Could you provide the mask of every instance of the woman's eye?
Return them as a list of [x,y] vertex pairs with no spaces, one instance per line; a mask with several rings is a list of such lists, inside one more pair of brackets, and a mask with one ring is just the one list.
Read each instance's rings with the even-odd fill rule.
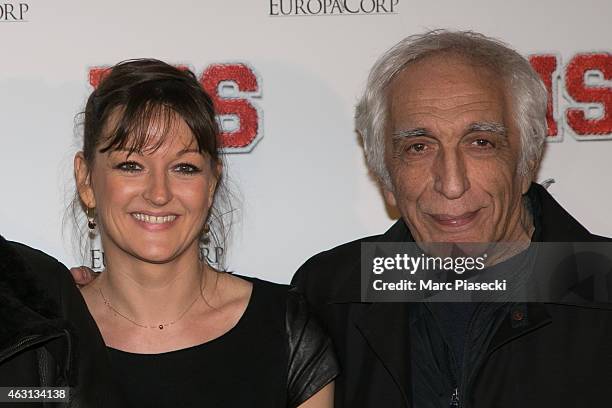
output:
[[137,172],[141,170],[142,170],[142,168],[139,164],[135,162],[130,161],[128,162],[122,162],[115,166],[116,169],[127,172]]
[[196,166],[192,164],[186,163],[181,163],[177,165],[176,165],[174,169],[178,172],[180,173],[187,174],[195,174],[200,172],[202,170]]

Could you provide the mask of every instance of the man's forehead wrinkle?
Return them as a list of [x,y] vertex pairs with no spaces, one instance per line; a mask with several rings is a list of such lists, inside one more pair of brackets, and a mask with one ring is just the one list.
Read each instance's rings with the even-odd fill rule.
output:
[[485,103],[471,103],[460,106],[456,106],[452,108],[443,108],[425,106],[411,107],[407,107],[401,111],[395,113],[399,116],[408,117],[422,116],[425,117],[430,116],[439,119],[448,119],[463,115],[477,113],[477,114],[486,113],[488,117],[490,114],[501,113],[501,109],[496,109],[493,104]]
[[[441,95],[440,97],[432,98],[409,98],[397,101],[396,107],[397,106],[404,111],[413,109],[421,113],[428,113],[432,111],[447,112],[452,112],[453,110],[474,109],[489,109],[495,106],[499,106],[498,101],[493,100],[490,98],[475,99],[470,97],[448,97]],[[412,114],[417,112],[408,112]]]
[[431,127],[438,127],[442,125],[454,128],[459,127],[466,128],[475,123],[493,123],[502,125],[503,120],[501,114],[497,115],[495,111],[491,109],[482,107],[473,107],[470,109],[462,109],[458,112],[434,110],[423,108],[417,111],[411,112],[404,112],[393,120],[395,129],[392,131],[397,132],[409,129],[413,129],[422,128],[431,131]]

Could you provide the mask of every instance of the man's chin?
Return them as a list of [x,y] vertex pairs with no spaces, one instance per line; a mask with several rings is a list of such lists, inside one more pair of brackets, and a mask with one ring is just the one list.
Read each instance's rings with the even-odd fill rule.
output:
[[484,229],[480,222],[475,222],[468,226],[464,226],[457,228],[448,228],[450,227],[441,228],[435,224],[423,225],[424,234],[413,234],[416,240],[424,242],[437,243],[448,243],[452,244],[469,243],[478,243],[491,242],[492,236],[493,236],[492,231]]
[[444,241],[441,239],[435,242],[417,242],[417,245],[426,253],[431,256],[448,257],[463,257],[467,256],[474,257],[480,256],[488,252],[491,246],[491,242],[482,242],[476,239],[470,240],[463,239],[461,240],[455,240],[447,239]]

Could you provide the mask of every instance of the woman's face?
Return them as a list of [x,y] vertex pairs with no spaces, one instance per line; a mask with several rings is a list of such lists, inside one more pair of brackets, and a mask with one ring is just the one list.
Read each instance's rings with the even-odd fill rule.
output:
[[[80,198],[86,206],[96,208],[97,221],[106,255],[110,257],[115,253],[123,253],[148,263],[164,263],[172,261],[186,253],[198,253],[198,241],[211,205],[220,168],[213,170],[210,158],[199,153],[195,139],[188,125],[177,114],[158,149],[144,147],[143,151],[130,154],[128,150],[116,150],[103,153],[97,152],[92,166],[88,169],[81,152],[75,158],[75,170]],[[160,124],[153,122],[148,126],[153,147],[159,139]]]

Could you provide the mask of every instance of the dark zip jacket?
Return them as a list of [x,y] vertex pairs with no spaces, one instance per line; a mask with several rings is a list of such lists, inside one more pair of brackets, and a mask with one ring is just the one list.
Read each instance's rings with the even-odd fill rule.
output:
[[[414,407],[421,408],[454,406],[471,408],[562,407],[574,408],[607,406],[611,404],[609,395],[612,388],[612,308],[609,303],[591,302],[580,297],[572,290],[569,300],[552,303],[501,303],[479,306],[470,323],[464,356],[465,370],[460,379],[456,378],[452,356],[430,309],[420,303],[369,303],[361,301],[360,259],[362,242],[400,242],[413,240],[406,224],[400,219],[385,234],[361,239],[318,254],[307,261],[294,276],[293,282],[305,295],[333,339],[343,373],[336,379],[335,397],[336,407]],[[537,240],[547,242],[585,242],[610,241],[591,234],[562,208],[543,187],[533,183],[527,195],[537,207]]]
[[16,404],[19,408],[38,407],[122,407],[115,398],[116,394],[110,384],[109,366],[103,341],[69,272],[61,263],[43,253],[18,243],[9,242],[0,236],[0,387],[70,387],[69,401],[65,403],[37,402]]

